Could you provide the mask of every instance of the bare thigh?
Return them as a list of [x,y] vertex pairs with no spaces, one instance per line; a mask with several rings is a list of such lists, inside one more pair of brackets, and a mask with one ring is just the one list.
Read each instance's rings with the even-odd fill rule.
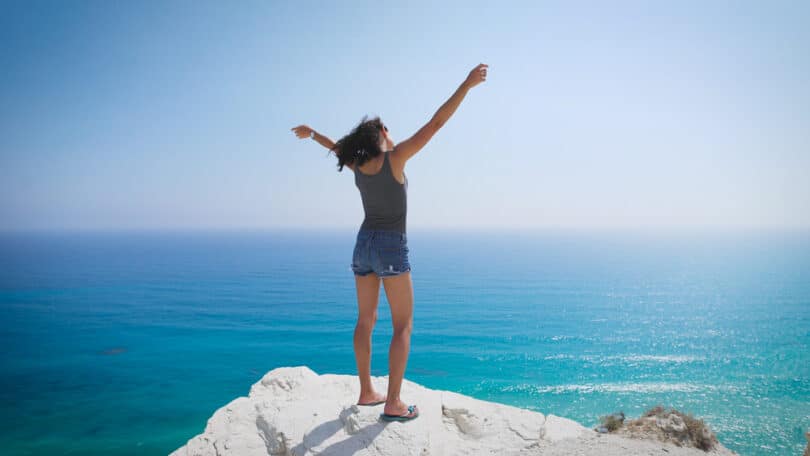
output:
[[392,322],[394,330],[409,329],[412,327],[413,315],[413,303],[414,299],[411,275],[410,271],[401,274],[383,279],[383,285],[385,289],[387,299],[391,310]]
[[358,304],[358,322],[368,323],[373,325],[376,321],[379,298],[380,283],[380,279],[378,275],[372,272],[364,276],[355,275]]

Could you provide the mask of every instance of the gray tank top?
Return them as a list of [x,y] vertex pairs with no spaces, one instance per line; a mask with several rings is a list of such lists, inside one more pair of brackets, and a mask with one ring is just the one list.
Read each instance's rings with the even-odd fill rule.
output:
[[355,165],[355,183],[360,192],[365,213],[365,217],[360,229],[397,231],[402,233],[406,233],[407,195],[408,180],[403,171],[405,183],[401,184],[394,178],[389,158],[390,151],[384,153],[384,162],[379,172],[372,175],[365,174]]

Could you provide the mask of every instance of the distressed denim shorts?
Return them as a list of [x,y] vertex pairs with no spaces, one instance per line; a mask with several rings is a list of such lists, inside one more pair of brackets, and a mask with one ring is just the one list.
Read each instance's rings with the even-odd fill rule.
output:
[[407,234],[398,231],[362,229],[358,232],[352,260],[351,268],[355,275],[364,276],[372,272],[376,273],[381,278],[395,276],[412,270],[408,258]]

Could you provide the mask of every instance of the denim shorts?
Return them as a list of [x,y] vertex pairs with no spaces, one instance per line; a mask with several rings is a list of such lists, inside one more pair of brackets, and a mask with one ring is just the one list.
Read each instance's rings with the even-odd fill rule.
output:
[[408,258],[407,234],[396,231],[360,229],[357,235],[352,261],[351,268],[355,275],[364,276],[372,272],[376,273],[381,278],[395,276],[412,270]]

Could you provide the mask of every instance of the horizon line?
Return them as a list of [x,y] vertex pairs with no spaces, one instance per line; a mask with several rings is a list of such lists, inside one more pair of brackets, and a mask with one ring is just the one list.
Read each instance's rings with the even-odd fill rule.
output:
[[[609,232],[655,234],[678,233],[781,233],[810,234],[810,226],[742,225],[614,225],[592,226],[550,225],[526,226],[466,226],[436,225],[434,226],[418,226],[406,228],[406,232],[457,232],[470,233],[475,232],[544,233],[605,233]],[[298,231],[313,232],[356,232],[360,229],[359,225],[281,225],[259,226],[141,226],[123,227],[119,226],[77,227],[66,226],[60,227],[36,227],[0,228],[0,235],[26,234],[69,233],[187,233],[191,232],[206,233],[261,233]]]

